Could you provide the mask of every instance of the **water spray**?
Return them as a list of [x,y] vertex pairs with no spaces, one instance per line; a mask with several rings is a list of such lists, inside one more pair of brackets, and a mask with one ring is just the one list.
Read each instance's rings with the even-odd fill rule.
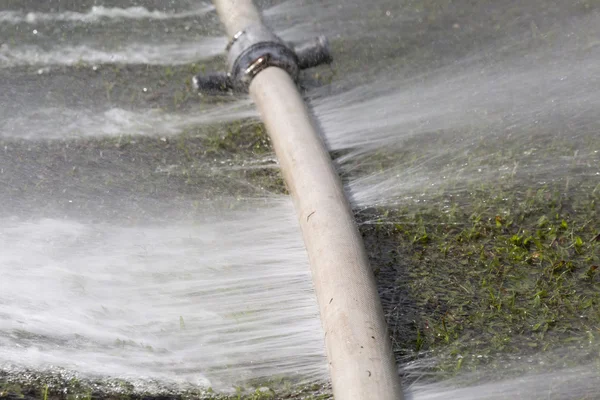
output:
[[296,87],[299,70],[332,61],[325,38],[317,38],[314,42],[299,46],[287,45],[265,26],[251,0],[213,0],[230,40],[228,47],[230,72],[196,77],[193,81],[198,90],[206,92],[222,91],[249,92],[257,106],[268,131],[286,183],[295,205],[310,263],[313,281],[318,301],[334,396],[340,400],[357,399],[399,400],[403,397],[397,368],[393,356],[392,347],[373,275],[349,204],[328,152]]

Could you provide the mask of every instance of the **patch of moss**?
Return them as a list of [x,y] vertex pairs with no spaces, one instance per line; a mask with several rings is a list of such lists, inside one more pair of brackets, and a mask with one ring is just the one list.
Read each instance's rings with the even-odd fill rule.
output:
[[[589,181],[565,192],[562,184],[526,188],[497,185],[480,185],[457,196],[453,193],[441,193],[424,203],[405,204],[396,208],[363,210],[357,217],[364,223],[360,226],[378,278],[380,293],[393,335],[398,360],[417,360],[422,357],[435,357],[433,370],[439,379],[451,376],[463,370],[474,371],[485,367],[487,371],[502,371],[506,362],[516,357],[530,357],[534,360],[543,360],[544,367],[600,359],[597,324],[600,319],[600,189]],[[512,375],[521,372],[513,368]]]
[[154,387],[146,389],[136,387],[133,383],[122,379],[102,380],[81,379],[76,376],[64,372],[43,374],[38,372],[33,373],[24,371],[20,374],[10,374],[0,371],[0,400],[22,399],[31,400],[165,400],[276,400],[280,399],[301,400],[323,400],[332,399],[328,385],[312,384],[290,384],[286,385],[282,382],[256,382],[237,388],[233,394],[220,394],[215,392],[210,388],[191,388],[185,389],[166,387]]
[[[220,126],[212,126],[205,139],[206,154],[210,156],[247,158],[249,156],[263,156],[272,152],[270,141],[263,124],[254,120],[243,120]],[[203,130],[206,128],[199,128]]]

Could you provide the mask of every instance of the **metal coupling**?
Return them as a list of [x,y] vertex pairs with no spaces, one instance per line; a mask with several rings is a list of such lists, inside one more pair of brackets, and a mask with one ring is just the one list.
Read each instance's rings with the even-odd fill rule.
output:
[[332,59],[326,37],[320,36],[309,42],[297,45],[285,43],[263,24],[254,24],[235,34],[227,46],[229,73],[216,73],[194,76],[192,80],[194,87],[202,93],[237,92],[247,92],[251,81],[259,72],[268,67],[274,66],[285,70],[297,82],[300,70],[331,63]]

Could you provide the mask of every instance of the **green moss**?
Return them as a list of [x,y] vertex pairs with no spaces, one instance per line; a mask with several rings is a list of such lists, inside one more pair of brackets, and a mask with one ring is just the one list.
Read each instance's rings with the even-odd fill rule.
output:
[[[578,362],[583,357],[599,357],[597,322],[600,318],[600,272],[600,225],[600,195],[592,184],[582,185],[566,194],[560,183],[557,187],[523,188],[486,185],[465,192],[458,197],[449,193],[439,195],[422,204],[417,203],[396,208],[365,211],[358,216],[364,223],[361,228],[378,274],[380,287],[389,322],[393,328],[397,354],[402,360],[434,356],[436,360],[434,370],[440,379],[464,370],[475,371],[484,366],[490,370],[503,369],[503,363],[513,357],[533,357],[544,361],[545,366],[563,364],[569,360],[568,350]],[[560,355],[549,351],[561,349]]]
[[[207,155],[212,156],[218,156],[237,157],[242,158],[250,156],[261,156],[272,152],[270,141],[263,124],[252,120],[243,120],[224,125],[211,127],[208,132],[205,139],[205,150]],[[201,131],[206,128],[200,128]]]
[[284,384],[286,381],[272,382],[256,382],[237,388],[234,394],[222,394],[216,393],[210,388],[177,389],[165,387],[161,389],[154,388],[147,390],[137,388],[130,382],[118,379],[108,380],[97,380],[81,379],[63,373],[43,374],[37,372],[33,374],[28,372],[20,375],[10,375],[0,372],[0,399],[63,400],[89,400],[94,399],[117,400],[157,400],[167,398],[173,400],[275,400],[279,399],[302,400],[321,400],[332,399],[328,385],[310,384]]
[[[185,139],[186,135],[204,135],[202,146],[202,156],[217,161],[226,163],[230,166],[229,175],[243,179],[256,189],[270,193],[288,194],[280,171],[277,167],[270,141],[263,124],[254,120],[244,120],[228,124],[197,129],[186,133],[180,137]],[[182,152],[187,153],[187,148],[184,142]],[[190,158],[189,153],[186,157]]]

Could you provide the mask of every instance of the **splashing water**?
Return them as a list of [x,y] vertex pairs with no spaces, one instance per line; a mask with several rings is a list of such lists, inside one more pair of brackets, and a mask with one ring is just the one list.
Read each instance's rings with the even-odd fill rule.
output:
[[93,6],[89,11],[85,12],[67,11],[60,13],[25,12],[19,11],[0,11],[0,22],[4,23],[17,24],[25,23],[32,24],[40,22],[70,22],[84,24],[94,23],[106,20],[110,21],[146,19],[155,20],[162,20],[181,19],[202,16],[208,12],[214,10],[213,5],[207,4],[196,9],[183,12],[164,12],[157,10],[150,10],[144,7],[139,6],[123,8],[115,7]]
[[[218,219],[212,214],[189,223],[124,226],[84,223],[72,220],[11,218],[2,220],[3,229],[0,244],[3,278],[0,288],[3,299],[0,309],[3,333],[0,340],[0,359],[28,367],[59,365],[84,373],[127,377],[158,376],[163,379],[224,387],[233,380],[278,372],[284,375],[295,375],[299,369],[310,380],[324,375],[323,352],[314,296],[307,288],[309,274],[292,209],[286,199],[274,199],[255,211],[224,214],[226,219]],[[205,372],[214,379],[202,381]],[[271,329],[280,326],[276,333]]]
[[[198,172],[194,157],[185,154],[182,134],[191,128],[258,117],[248,99],[226,99],[223,104],[193,97],[183,106],[136,95],[145,87],[151,94],[187,89],[168,87],[172,72],[139,79],[144,70],[126,70],[141,63],[168,67],[201,62],[222,54],[225,40],[219,31],[201,32],[192,40],[185,20],[204,17],[212,7],[173,11],[154,10],[122,3],[122,7],[97,6],[86,10],[55,12],[0,10],[0,22],[33,30],[45,23],[48,42],[0,43],[0,75],[8,77],[26,74],[17,82],[0,80],[0,183],[6,190],[0,196],[0,368],[26,367],[41,371],[55,365],[92,376],[113,376],[212,386],[225,390],[244,380],[285,376],[309,383],[328,379],[322,337],[307,261],[290,201],[280,194],[231,196],[229,190],[245,183],[224,179],[226,168],[215,155],[214,165]],[[599,124],[594,111],[599,107],[600,13],[586,2],[484,2],[477,8],[466,2],[378,2],[328,1],[286,1],[265,9],[266,20],[287,40],[302,40],[317,32],[329,35],[336,60],[333,73],[325,67],[317,72],[332,79],[307,85],[306,95],[331,150],[341,153],[336,159],[355,208],[396,205],[428,198],[427,192],[445,186],[457,192],[477,183],[515,179],[516,183],[547,182],[568,177],[600,183]],[[402,366],[413,399],[586,398],[599,384],[593,359],[576,365],[529,372],[519,378],[493,379],[494,371],[471,383],[469,374],[434,383],[423,377],[425,366]],[[105,34],[116,26],[123,30],[132,20],[139,24],[134,39],[115,45],[94,44],[93,37],[60,40],[61,23],[94,27]],[[104,142],[111,136],[156,137],[165,143],[182,142],[180,157],[192,160],[168,160],[164,148],[136,151]],[[122,65],[129,90],[120,96],[85,96],[106,91],[97,84],[86,86],[93,78],[109,84],[114,65]],[[165,24],[167,40],[139,42],[140,33],[158,23]],[[384,167],[372,167],[374,157],[387,157]],[[59,82],[40,94],[43,80]],[[98,71],[76,65],[80,60],[100,67]],[[516,153],[509,159],[498,157],[510,150]]]
[[85,137],[132,135],[142,135],[169,136],[178,134],[187,128],[203,124],[223,123],[256,116],[256,112],[251,107],[251,102],[240,102],[225,106],[221,106],[203,110],[194,115],[187,114],[181,115],[162,112],[156,109],[140,110],[131,111],[119,108],[112,108],[104,112],[94,112],[87,110],[80,110],[53,108],[30,110],[30,113],[21,116],[5,118],[0,127],[1,136],[27,139],[44,138],[59,139]]
[[453,388],[449,385],[430,385],[422,387],[417,386],[412,389],[411,397],[415,399],[431,400],[438,399],[476,399],[489,400],[510,398],[515,399],[547,398],[554,399],[571,399],[594,398],[597,394],[597,386],[599,382],[597,372],[589,366],[574,368],[554,373],[538,374],[527,375],[521,378],[502,381],[462,388]]
[[213,57],[221,53],[223,48],[226,44],[226,40],[219,38],[205,38],[200,41],[187,43],[151,44],[132,43],[123,48],[111,49],[85,46],[67,47],[46,50],[35,46],[20,46],[15,48],[5,44],[0,47],[0,68],[15,67],[26,65],[51,66],[56,65],[71,65],[80,63],[97,64],[150,64],[167,65],[186,64]]

